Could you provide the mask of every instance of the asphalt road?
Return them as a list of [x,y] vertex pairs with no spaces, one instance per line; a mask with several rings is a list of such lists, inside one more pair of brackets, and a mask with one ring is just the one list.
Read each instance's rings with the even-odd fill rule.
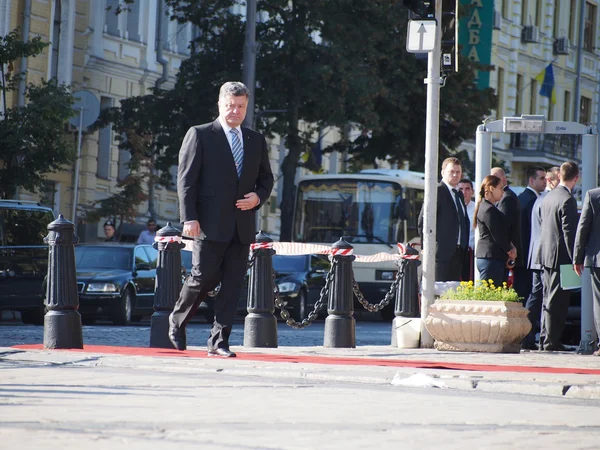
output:
[[[86,325],[82,327],[85,345],[107,345],[141,347],[149,346],[150,328],[150,322],[146,320],[136,326],[114,326],[108,323],[99,322],[95,325]],[[307,328],[300,330],[293,329],[282,322],[278,322],[278,346],[312,347],[323,345],[324,327],[324,320],[318,320]],[[0,325],[0,347],[8,347],[21,344],[39,344],[43,342],[44,326],[25,325],[17,321],[2,321]],[[356,346],[379,345],[390,345],[391,339],[391,322],[373,321],[356,321]],[[187,329],[188,346],[205,346],[209,335],[210,326],[205,323],[191,323]],[[234,325],[230,340],[230,346],[241,346],[243,342],[244,321],[242,317]]]

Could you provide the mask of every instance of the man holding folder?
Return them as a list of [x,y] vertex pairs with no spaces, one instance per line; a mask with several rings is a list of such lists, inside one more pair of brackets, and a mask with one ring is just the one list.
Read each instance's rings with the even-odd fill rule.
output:
[[546,195],[541,205],[541,238],[539,251],[541,265],[543,269],[543,295],[542,318],[540,337],[540,350],[553,351],[564,351],[568,349],[561,344],[561,339],[567,316],[570,299],[569,292],[564,290],[561,284],[561,265],[573,265],[573,251],[578,219],[577,204],[572,192],[579,176],[579,170],[577,164],[573,162],[566,162],[561,165],[559,174],[560,182],[558,186]]
[[[583,272],[584,266],[590,268],[592,283],[593,310],[595,327],[599,336],[600,334],[600,187],[587,191],[583,204],[580,221],[578,226],[575,240],[573,265],[576,273],[581,276]],[[593,355],[600,356],[600,350],[596,349]]]

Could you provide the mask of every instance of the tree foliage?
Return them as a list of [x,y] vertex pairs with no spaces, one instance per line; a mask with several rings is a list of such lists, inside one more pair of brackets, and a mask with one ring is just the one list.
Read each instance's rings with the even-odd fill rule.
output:
[[[362,131],[356,140],[345,139],[324,150],[347,152],[355,165],[370,164],[377,158],[399,161],[408,160],[414,170],[422,169],[424,162],[426,89],[426,65],[405,51],[407,12],[397,0],[257,0],[257,10],[262,20],[256,26],[258,43],[255,102],[257,111],[285,110],[282,114],[263,115],[256,125],[258,129],[269,135],[278,134],[283,137],[288,151],[280,170],[284,180],[281,207],[281,240],[290,240],[297,166],[315,161],[308,156],[314,146],[316,131],[323,127],[353,128]],[[182,64],[174,91],[157,93],[148,105],[157,121],[148,128],[156,140],[153,152],[159,156],[156,163],[173,164],[183,135],[189,126],[214,120],[217,115],[216,105],[218,89],[223,82],[242,79],[242,53],[244,41],[244,22],[229,10],[236,3],[232,0],[167,0],[174,17],[183,22],[189,21],[199,28],[199,36],[192,44],[193,54]],[[440,135],[440,158],[452,151],[464,140],[474,136],[475,128],[492,107],[494,98],[491,90],[478,91],[473,84],[473,64],[461,60],[461,72],[450,76],[441,94]],[[132,123],[122,122],[117,129],[123,130]]]
[[[73,135],[67,131],[68,120],[73,116],[73,98],[65,86],[59,85],[54,81],[44,82],[37,86],[30,84],[26,89],[27,105],[5,109],[4,117],[0,120],[0,198],[13,198],[18,187],[34,192],[45,189],[47,174],[64,169],[65,165],[72,164],[75,158]],[[15,60],[22,57],[31,57],[40,53],[46,45],[37,37],[26,43],[21,40],[16,30],[0,38],[0,68],[5,65],[12,66]],[[23,74],[10,75],[6,83],[2,83],[2,89],[4,93],[17,89],[17,82]]]

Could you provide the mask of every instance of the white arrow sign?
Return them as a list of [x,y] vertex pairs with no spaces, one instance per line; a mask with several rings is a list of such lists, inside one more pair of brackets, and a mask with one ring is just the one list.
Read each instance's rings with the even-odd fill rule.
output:
[[433,51],[435,45],[436,25],[436,21],[432,20],[427,21],[417,20],[410,20],[407,33],[407,41],[406,48],[409,53],[424,53]]

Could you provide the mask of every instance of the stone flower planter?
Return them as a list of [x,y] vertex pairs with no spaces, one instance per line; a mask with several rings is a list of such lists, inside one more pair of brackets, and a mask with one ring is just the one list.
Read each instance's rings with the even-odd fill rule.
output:
[[527,317],[527,309],[519,302],[464,300],[438,300],[429,307],[429,314],[425,320],[425,326],[435,340],[435,349],[440,350],[478,352],[491,352],[520,353],[520,341],[526,336],[531,329],[531,325]]

